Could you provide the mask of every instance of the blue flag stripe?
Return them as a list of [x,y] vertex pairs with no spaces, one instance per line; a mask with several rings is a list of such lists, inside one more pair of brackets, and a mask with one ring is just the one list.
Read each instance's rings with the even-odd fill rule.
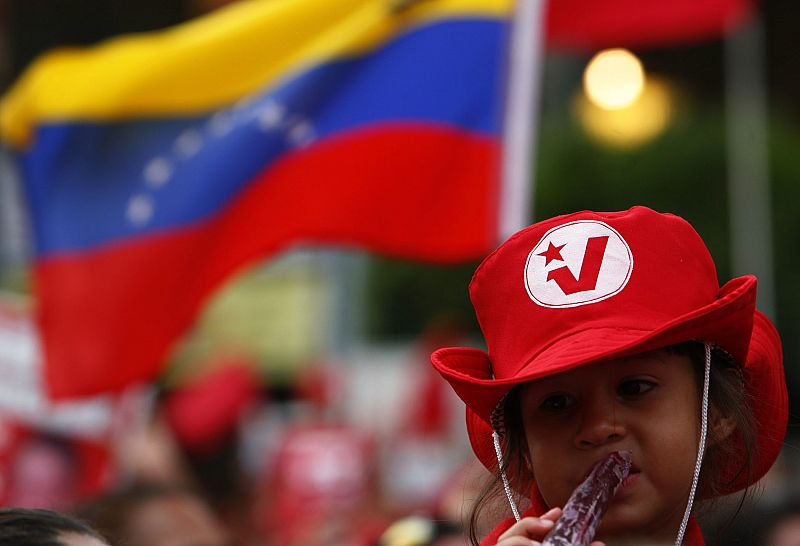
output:
[[502,57],[508,22],[498,20],[466,19],[439,21],[417,29],[364,56],[325,64],[311,69],[258,96],[245,99],[227,109],[202,116],[102,124],[74,122],[39,126],[33,150],[22,157],[29,200],[34,216],[38,255],[78,251],[203,220],[216,212],[239,193],[245,185],[281,155],[308,146],[337,133],[380,123],[410,123],[444,125],[488,136],[499,133]]

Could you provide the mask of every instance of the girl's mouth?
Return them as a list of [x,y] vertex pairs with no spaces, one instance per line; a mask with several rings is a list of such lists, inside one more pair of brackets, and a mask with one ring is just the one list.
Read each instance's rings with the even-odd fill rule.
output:
[[642,471],[635,465],[631,469],[629,474],[622,482],[619,492],[621,492],[633,486],[637,481]]
[[[636,463],[632,462],[628,477],[631,477],[632,475],[641,473],[641,468],[636,465]],[[585,475],[583,476],[582,481],[586,479],[591,473],[591,472],[594,467],[594,465],[592,465],[587,471]],[[624,484],[624,479],[623,482]]]
[[[641,473],[641,468],[634,463],[632,463],[628,476],[625,477],[619,487],[616,494],[618,495],[633,486],[638,480],[639,476]],[[591,472],[591,467],[583,479],[584,480],[587,478]]]

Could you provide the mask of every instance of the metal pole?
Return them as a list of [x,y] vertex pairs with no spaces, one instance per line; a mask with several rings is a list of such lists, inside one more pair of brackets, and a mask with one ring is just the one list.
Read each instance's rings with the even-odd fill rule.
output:
[[365,286],[368,274],[369,259],[366,253],[357,250],[333,249],[318,249],[317,254],[330,284],[331,296],[328,321],[329,326],[328,353],[337,363],[345,361],[351,351],[363,342],[365,325],[364,309],[366,294]]
[[774,320],[776,309],[774,285],[771,204],[767,145],[768,108],[765,82],[763,29],[760,18],[755,14],[750,22],[728,34],[725,39],[724,53],[725,57],[728,185],[731,239],[732,271],[735,275],[753,273],[759,278],[758,307]]
[[530,223],[535,173],[532,166],[536,156],[536,140],[541,89],[541,76],[544,53],[544,30],[545,0],[518,0],[511,35],[509,69],[504,121],[499,224],[499,237],[501,241]]
[[23,210],[23,202],[21,194],[20,181],[12,160],[10,152],[0,146],[0,275],[5,269],[22,266],[30,251],[31,244],[29,238],[26,219]]

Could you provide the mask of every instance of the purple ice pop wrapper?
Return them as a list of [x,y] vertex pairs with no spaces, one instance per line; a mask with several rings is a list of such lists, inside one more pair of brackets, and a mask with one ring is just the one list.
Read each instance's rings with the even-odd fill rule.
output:
[[596,464],[588,476],[574,491],[564,507],[562,515],[556,522],[553,528],[544,539],[542,546],[586,546],[592,541],[602,518],[612,499],[631,469],[631,453],[626,451],[613,452]]

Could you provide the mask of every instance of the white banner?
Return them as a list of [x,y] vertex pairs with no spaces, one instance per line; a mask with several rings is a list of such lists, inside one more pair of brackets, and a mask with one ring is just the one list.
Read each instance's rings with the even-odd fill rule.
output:
[[27,297],[0,291],[0,413],[32,425],[76,437],[99,438],[108,432],[112,418],[112,398],[106,396],[55,403],[49,401],[44,391],[39,340],[32,313],[32,305]]

